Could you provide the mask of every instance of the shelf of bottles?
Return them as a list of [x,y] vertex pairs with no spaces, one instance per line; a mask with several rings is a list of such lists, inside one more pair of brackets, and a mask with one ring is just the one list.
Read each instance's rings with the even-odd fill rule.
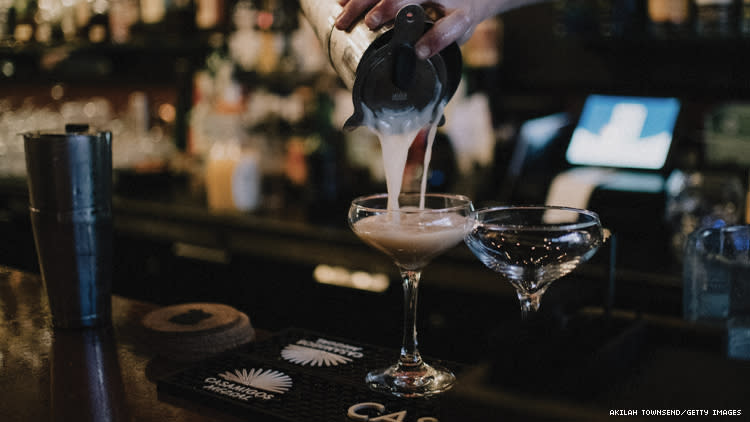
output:
[[640,55],[656,62],[685,62],[697,61],[719,65],[742,63],[741,57],[750,45],[750,0],[616,0],[612,1],[594,0],[560,0],[555,2],[558,19],[555,29],[556,34],[564,39],[582,41],[601,54],[613,53],[626,57]]
[[653,41],[666,40],[670,41],[681,40],[694,42],[719,41],[736,41],[750,38],[750,0],[558,0],[554,2],[558,18],[557,33],[565,37],[575,37],[594,40],[648,40]]
[[543,24],[537,24],[528,14],[523,24],[510,22],[506,45],[506,59],[503,73],[505,86],[520,92],[554,92],[559,94],[601,92],[624,94],[685,96],[703,99],[708,97],[741,100],[750,98],[750,85],[744,76],[744,57],[750,45],[750,0],[557,0],[539,5],[538,15],[544,17]]
[[152,43],[175,45],[175,41],[186,43],[194,41],[201,32],[224,31],[229,27],[229,13],[232,7],[221,0],[66,0],[1,0],[0,5],[0,39],[5,47],[13,47],[34,45],[41,46],[52,46],[71,43],[110,44],[120,45],[133,43],[145,48]]
[[[0,0],[0,84],[20,94],[21,99],[0,98],[0,177],[23,176],[23,150],[12,134],[41,127],[61,127],[65,121],[85,121],[114,133],[113,160],[120,193],[166,197],[159,189],[177,180],[188,188],[188,194],[217,212],[250,212],[260,209],[273,210],[289,205],[289,201],[324,204],[351,196],[344,190],[380,179],[370,176],[368,168],[378,169],[377,141],[369,135],[358,134],[343,147],[345,134],[338,130],[352,111],[351,96],[334,73],[311,27],[300,15],[296,0],[61,0]],[[70,94],[81,84],[96,94],[81,98]]]
[[199,60],[211,48],[211,40],[229,31],[228,14],[231,10],[220,0],[140,0],[0,0],[0,79],[22,81],[52,79],[71,81],[105,80],[147,79],[157,82],[169,81],[175,69],[174,63],[180,59]]
[[[307,21],[300,16],[296,0],[0,0],[0,85],[5,93],[18,86],[42,85],[57,106],[53,109],[31,102],[0,102],[0,173],[22,173],[22,168],[5,169],[2,163],[23,163],[19,149],[7,136],[34,128],[32,122],[54,122],[79,118],[103,123],[97,126],[115,131],[115,167],[132,173],[177,172],[193,176],[208,205],[220,210],[249,211],[262,207],[279,209],[287,198],[313,198],[334,201],[352,196],[354,187],[360,192],[382,188],[382,167],[377,140],[363,132],[343,133],[339,129],[352,110],[351,96],[338,80]],[[742,62],[744,48],[750,46],[750,0],[558,0],[540,6],[554,14],[550,25],[539,25],[529,32],[528,22],[514,23],[511,17],[488,21],[464,49],[464,71],[468,94],[487,91],[493,114],[488,125],[470,124],[482,128],[487,147],[477,156],[490,156],[495,141],[492,124],[504,104],[496,105],[509,90],[550,93],[562,85],[577,91],[605,87],[643,94],[665,87],[682,94],[694,90],[730,92],[739,87],[740,96],[750,98],[750,85],[734,65]],[[458,166],[460,175],[469,174],[465,148],[479,144],[475,139],[461,143],[463,131],[447,126],[445,175]],[[98,96],[69,99],[72,84],[100,84],[102,93],[113,87],[135,86],[120,102]],[[556,42],[580,41],[597,57],[574,56]],[[550,32],[535,40],[541,51],[515,45],[528,33]],[[174,93],[161,99],[142,89],[142,84],[171,87]],[[484,112],[447,120],[452,123],[486,116]],[[549,60],[559,58],[563,66],[550,71]],[[448,177],[436,189],[447,188],[457,179]],[[593,62],[590,71],[581,68]]]

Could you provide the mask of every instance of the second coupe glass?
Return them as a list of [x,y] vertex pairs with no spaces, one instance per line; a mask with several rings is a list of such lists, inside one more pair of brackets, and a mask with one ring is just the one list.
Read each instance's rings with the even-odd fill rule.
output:
[[478,210],[472,215],[473,225],[465,240],[469,248],[486,266],[499,274],[515,287],[524,318],[538,310],[543,294],[552,282],[566,275],[593,256],[604,241],[604,233],[598,215],[591,211],[573,208],[550,206],[528,206],[524,207],[497,207]]

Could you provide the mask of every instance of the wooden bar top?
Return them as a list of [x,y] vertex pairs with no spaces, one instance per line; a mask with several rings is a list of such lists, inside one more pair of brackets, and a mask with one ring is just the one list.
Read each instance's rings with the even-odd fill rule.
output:
[[[44,287],[39,275],[0,266],[0,422],[70,421],[207,422],[245,420],[213,408],[157,392],[157,380],[190,365],[162,358],[150,344],[141,319],[159,305],[113,295],[113,326],[102,330],[56,330],[52,328]],[[492,360],[472,363],[455,389],[444,397],[441,422],[509,420],[605,420],[614,412],[638,411],[630,420],[649,420],[646,410],[662,409],[689,411],[696,410],[735,412],[731,420],[746,420],[750,412],[747,399],[750,395],[750,360],[731,360],[721,354],[721,331],[701,329],[678,319],[660,320],[644,316],[612,319],[636,322],[591,356],[578,356],[587,371],[562,372],[567,378],[547,378],[559,384],[537,383],[532,390],[517,389],[505,382],[513,371],[514,359],[501,359],[502,353],[516,342],[512,335],[503,336],[501,346],[495,350],[494,370]],[[268,338],[270,333],[261,331],[259,337]],[[639,334],[626,336],[634,327]],[[598,317],[592,314],[587,321],[595,321]]]
[[191,422],[240,420],[204,407],[191,407],[191,403],[177,404],[158,399],[155,379],[172,371],[179,370],[182,364],[156,357],[143,336],[142,317],[155,308],[153,304],[113,296],[113,327],[108,329],[66,330],[52,330],[46,296],[40,276],[0,266],[0,422],[71,421],[83,422],[138,421],[174,421]]

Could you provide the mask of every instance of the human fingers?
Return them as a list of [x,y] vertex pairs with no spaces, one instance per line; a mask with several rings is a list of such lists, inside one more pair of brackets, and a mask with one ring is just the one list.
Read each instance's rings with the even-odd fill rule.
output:
[[364,14],[364,23],[371,29],[376,29],[395,18],[399,10],[406,5],[413,4],[415,0],[339,0],[345,2],[344,9],[337,19],[335,24],[337,29],[346,30]]
[[365,17],[365,22],[369,28],[374,29],[394,19],[402,8],[408,5],[415,3],[415,0],[381,0],[369,11]]
[[461,10],[454,10],[437,21],[418,41],[415,45],[415,51],[418,57],[422,59],[426,59],[439,52],[449,45],[454,42],[461,44],[467,41],[474,31],[477,25],[466,13]]
[[346,30],[350,28],[354,22],[358,20],[363,14],[380,0],[340,0],[339,2],[343,7],[342,11],[336,19],[335,23],[335,27],[340,30]]

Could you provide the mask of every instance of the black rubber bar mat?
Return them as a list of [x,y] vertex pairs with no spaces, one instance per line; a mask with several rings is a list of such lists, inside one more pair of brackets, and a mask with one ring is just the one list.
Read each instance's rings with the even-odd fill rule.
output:
[[[187,369],[158,380],[159,395],[164,393],[202,404],[252,421],[374,421],[435,422],[440,420],[441,396],[428,399],[402,399],[369,390],[364,381],[367,371],[393,364],[398,359],[398,351],[359,343],[302,329],[288,329],[266,340],[200,362]],[[459,374],[462,365],[456,363],[427,359],[428,363],[442,365]]]

